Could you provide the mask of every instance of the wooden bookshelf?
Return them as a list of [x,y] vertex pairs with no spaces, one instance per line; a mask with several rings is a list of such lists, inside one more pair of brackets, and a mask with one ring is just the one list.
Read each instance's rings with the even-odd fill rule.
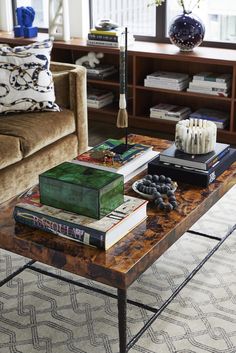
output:
[[[200,47],[196,48],[193,52],[181,52],[174,46],[170,44],[161,44],[145,42],[136,42],[128,49],[128,101],[129,123],[130,127],[140,128],[160,131],[163,132],[174,133],[175,127],[175,122],[167,121],[159,122],[161,121],[149,118],[149,110],[151,106],[160,103],[176,104],[189,106],[193,110],[204,107],[222,110],[230,113],[230,124],[226,130],[218,130],[218,140],[224,142],[236,144],[236,51],[228,49],[224,49]],[[192,75],[202,71],[210,71],[218,73],[228,73],[232,74],[232,89],[230,97],[221,97],[196,93],[144,87],[144,79],[146,75],[157,70],[162,70],[186,73]],[[52,56],[52,60],[56,61],[74,63],[76,59],[84,55],[91,51],[105,53],[102,63],[112,63],[118,67],[119,63],[119,49],[106,47],[101,47],[87,46],[84,39],[75,38],[67,42],[59,41],[54,42]],[[95,87],[109,89],[114,92],[115,100],[113,105],[99,109],[89,109],[89,119],[98,120],[114,124],[118,108],[119,91],[118,74],[113,78],[109,78],[102,80],[88,79],[88,83]],[[12,45],[17,45],[26,44],[36,40],[42,40],[48,38],[47,34],[41,34],[35,39],[14,38],[12,33],[4,32],[0,32],[0,43],[8,43]]]

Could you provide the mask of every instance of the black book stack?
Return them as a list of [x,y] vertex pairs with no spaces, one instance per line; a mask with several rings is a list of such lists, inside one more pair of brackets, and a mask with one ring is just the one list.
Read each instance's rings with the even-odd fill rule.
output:
[[230,145],[218,143],[216,145],[215,151],[202,155],[192,155],[184,153],[176,149],[174,144],[159,155],[159,156],[148,163],[148,174],[162,174],[171,178],[176,181],[180,181],[186,183],[206,187],[224,172],[236,159],[236,149],[230,148]]

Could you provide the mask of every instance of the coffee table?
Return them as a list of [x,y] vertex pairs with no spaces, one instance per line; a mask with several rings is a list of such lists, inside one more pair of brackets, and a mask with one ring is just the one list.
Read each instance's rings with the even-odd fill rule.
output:
[[[79,243],[20,224],[16,224],[12,216],[14,206],[19,200],[19,196],[1,205],[0,222],[0,248],[4,249],[29,258],[33,259],[2,281],[0,286],[27,268],[43,273],[50,276],[62,279],[59,275],[49,273],[34,266],[33,262],[38,261],[59,268],[92,280],[106,284],[117,289],[117,296],[108,292],[69,279],[65,280],[76,285],[92,289],[98,292],[118,299],[118,312],[120,353],[125,353],[131,348],[145,331],[207,260],[218,248],[230,233],[230,232],[221,240],[173,293],[169,299],[159,308],[155,308],[127,299],[127,288],[147,269],[179,238],[213,205],[236,183],[236,162],[226,171],[213,183],[207,189],[179,183],[176,195],[180,207],[176,210],[168,213],[158,210],[152,205],[148,204],[148,218],[106,252],[101,250],[86,246]],[[151,311],[153,315],[145,324],[143,328],[127,343],[126,326],[126,310],[127,302]],[[128,141],[153,145],[156,150],[160,151],[168,147],[171,143],[170,141],[153,138],[145,136],[131,135]],[[131,188],[132,183],[143,175],[139,175],[125,184],[125,193],[133,196],[137,196]]]

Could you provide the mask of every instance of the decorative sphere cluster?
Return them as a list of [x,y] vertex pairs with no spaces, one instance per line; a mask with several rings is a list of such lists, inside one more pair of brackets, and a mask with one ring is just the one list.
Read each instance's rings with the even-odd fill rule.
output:
[[[178,207],[178,204],[175,197],[175,192],[174,194],[172,179],[163,175],[149,175],[149,174],[144,177],[140,183],[138,183],[137,188],[140,192],[150,195],[152,195],[154,200],[154,204],[161,210],[164,210],[168,212]],[[167,194],[166,195],[168,199],[168,202],[164,202],[163,198],[163,194]]]

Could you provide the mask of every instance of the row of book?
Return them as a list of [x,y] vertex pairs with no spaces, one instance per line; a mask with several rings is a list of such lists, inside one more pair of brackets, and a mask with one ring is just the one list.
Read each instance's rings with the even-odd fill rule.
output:
[[163,152],[156,158],[152,161],[148,163],[148,173],[153,174],[163,174],[170,177],[174,180],[194,185],[206,187],[225,171],[236,159],[236,149],[230,148],[229,144],[216,143],[215,150],[209,153],[200,155],[191,155],[178,150],[174,144]]
[[193,112],[191,110],[189,107],[170,104],[160,103],[150,108],[150,118],[153,118],[163,120],[173,121],[177,122],[182,119],[191,118],[207,120],[213,121],[216,124],[217,128],[222,129],[226,128],[229,122],[229,113],[222,111],[214,109],[204,108],[200,108]]
[[193,76],[191,81],[190,75],[183,73],[164,71],[155,71],[154,73],[148,74],[144,80],[144,86],[146,87],[166,89],[180,91],[187,89],[188,92],[194,92],[213,95],[228,97],[230,93],[232,82],[232,74],[218,74],[210,72],[201,72]]
[[[58,207],[58,200],[65,206],[65,200],[61,196],[63,189],[61,182],[66,180],[67,188],[70,181],[68,174],[64,175],[58,169],[60,165],[47,172],[40,176],[40,183],[46,177],[50,179],[50,190],[46,194],[47,199],[49,194],[53,195],[50,202],[56,203],[56,207],[49,203],[42,195],[43,188],[40,187],[41,195],[37,186],[24,195],[14,209],[14,216],[16,221],[35,228],[91,246],[106,250],[112,246],[139,224],[144,221],[147,216],[146,208],[148,201],[124,195],[124,199],[122,203],[105,216],[99,219],[94,218],[67,210],[63,207]],[[67,202],[67,206],[72,204],[74,199],[77,207],[83,207],[84,198],[89,192],[85,192],[78,202],[75,193],[76,187],[82,186],[88,191],[91,183],[93,191],[97,186],[98,169],[100,174],[103,174],[102,185],[111,173],[119,176],[124,175],[124,181],[128,180],[146,168],[149,161],[156,157],[158,153],[152,150],[152,147],[139,144],[135,144],[119,158],[114,160],[109,157],[106,161],[100,158],[104,151],[111,151],[120,146],[124,142],[120,140],[109,139],[86,152],[70,162],[66,162],[68,169],[72,170],[73,190],[73,197]],[[52,194],[53,183],[57,189],[60,189],[60,193]],[[86,178],[81,178],[82,173],[85,173]],[[114,194],[114,188],[112,187],[112,194]],[[85,169],[81,173],[80,169]],[[86,203],[86,213],[88,205]]]
[[[124,28],[122,27],[117,27],[117,28],[110,30],[102,30],[94,28],[90,29],[89,33],[88,34],[87,45],[96,46],[106,46],[115,48],[119,48],[121,45],[125,45],[124,33]],[[134,43],[134,36],[130,33],[128,33],[127,42],[128,46]]]

